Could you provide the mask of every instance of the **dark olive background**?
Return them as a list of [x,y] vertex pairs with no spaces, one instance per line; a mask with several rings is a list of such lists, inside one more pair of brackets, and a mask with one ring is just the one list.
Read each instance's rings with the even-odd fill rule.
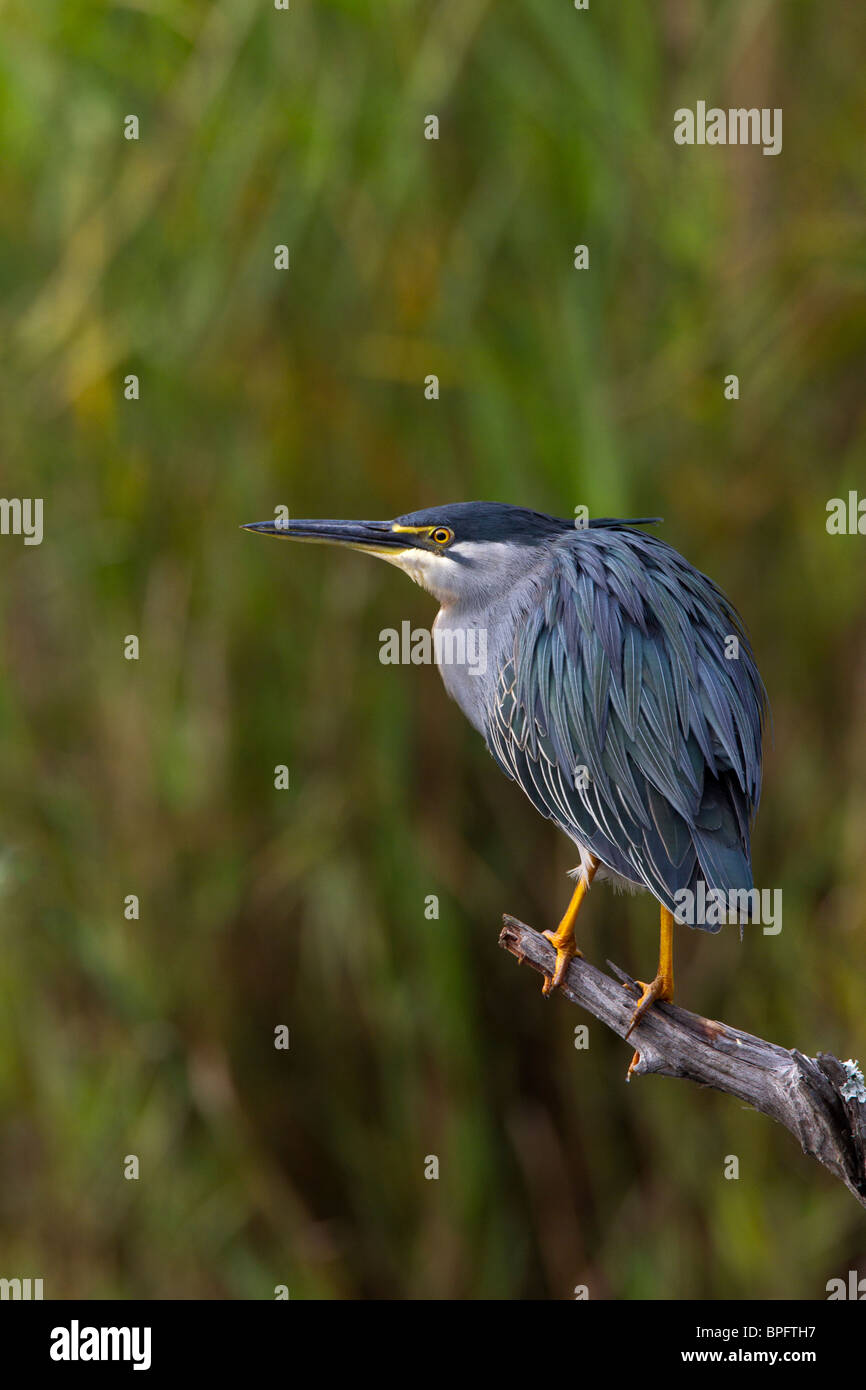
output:
[[[265,540],[237,529],[285,503],[294,515],[386,517],[434,503],[487,497],[569,514],[663,515],[662,535],[725,588],[750,626],[776,721],[753,848],[757,883],[785,892],[781,935],[679,933],[680,1002],[800,1050],[864,1057],[866,956],[866,537],[827,535],[826,501],[865,485],[864,14],[842,0],[593,2],[584,14],[564,0],[294,3],[287,14],[255,1],[31,6],[5,6],[0,67],[1,493],[45,498],[45,543],[0,537],[2,676],[0,683],[0,1275],[43,1277],[46,1296],[269,1298],[284,1283],[294,1298],[568,1298],[583,1283],[595,1298],[824,1298],[826,1280],[866,1266],[864,1212],[784,1131],[729,1098],[653,1077],[624,1085],[630,1051],[591,1020],[588,1051],[573,1046],[581,1015],[495,947],[501,912],[550,927],[567,901],[573,851],[503,778],[430,669],[379,664],[379,631],[433,619],[432,601],[394,570],[363,557]],[[658,950],[654,902],[593,892],[580,929],[586,954],[647,976]],[[697,103],[784,108],[784,151],[675,146],[673,111]],[[575,244],[590,245],[590,271],[572,268]],[[126,374],[140,375],[141,400],[123,400]],[[726,373],[740,375],[740,401],[723,399]],[[139,142],[121,138],[126,114],[140,117]],[[440,116],[439,143],[422,138],[427,113]],[[424,400],[423,378],[440,375],[440,401]],[[276,244],[291,247],[291,270],[274,270]],[[123,919],[129,893],[141,895],[140,921]],[[292,1030],[288,1053],[272,1046],[279,1023]],[[139,662],[122,658],[129,633],[142,642]],[[290,791],[273,789],[279,763],[291,768]],[[123,1179],[127,1154],[139,1155],[140,1180]],[[439,1181],[424,1180],[425,1156],[439,1156]]]

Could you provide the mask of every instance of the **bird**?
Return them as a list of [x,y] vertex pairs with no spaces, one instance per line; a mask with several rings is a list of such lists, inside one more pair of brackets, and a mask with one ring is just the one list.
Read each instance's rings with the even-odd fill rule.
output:
[[651,1007],[674,998],[673,940],[675,919],[714,933],[722,921],[683,918],[683,895],[748,894],[752,889],[751,834],[761,793],[763,733],[768,713],[767,695],[742,618],[720,588],[652,530],[661,518],[564,518],[501,502],[466,502],[414,511],[391,521],[277,520],[246,524],[245,529],[285,539],[357,549],[398,567],[440,603],[431,633],[444,686],[480,734],[498,767],[578,849],[572,896],[556,928],[543,933],[557,951],[542,990],[547,996],[560,986],[578,950],[574,929],[591,885],[606,879],[619,890],[648,892],[659,904],[659,964],[653,980],[641,981],[626,1038]]

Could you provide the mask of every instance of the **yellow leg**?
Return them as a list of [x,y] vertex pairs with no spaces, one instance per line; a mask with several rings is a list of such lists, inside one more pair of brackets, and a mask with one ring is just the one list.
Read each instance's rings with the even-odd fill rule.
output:
[[578,880],[568,907],[555,933],[546,930],[543,934],[554,946],[557,953],[553,977],[545,977],[543,994],[548,995],[560,985],[571,961],[576,956],[583,956],[574,943],[574,929],[579,910],[597,870],[599,861],[591,857],[586,868]]
[[660,948],[658,972],[654,980],[648,984],[638,981],[642,989],[642,995],[633,1013],[627,1033],[626,1038],[655,1001],[672,1001],[674,992],[673,953],[673,915],[662,905],[660,911]]

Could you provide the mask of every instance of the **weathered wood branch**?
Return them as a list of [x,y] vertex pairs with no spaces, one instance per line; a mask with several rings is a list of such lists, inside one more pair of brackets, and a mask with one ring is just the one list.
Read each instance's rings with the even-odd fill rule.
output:
[[[862,1205],[866,1206],[866,1090],[856,1068],[822,1052],[814,1059],[723,1024],[700,1017],[672,1004],[655,1004],[645,1015],[628,1039],[639,1055],[629,1070],[629,1077],[651,1073],[690,1080],[729,1094],[777,1120],[794,1134],[806,1154],[813,1156],[842,1181]],[[565,997],[591,1014],[624,1039],[640,989],[633,979],[610,962],[616,980],[579,957],[572,962],[560,990]],[[543,974],[551,975],[556,952],[547,940],[531,928],[506,914],[498,944]]]

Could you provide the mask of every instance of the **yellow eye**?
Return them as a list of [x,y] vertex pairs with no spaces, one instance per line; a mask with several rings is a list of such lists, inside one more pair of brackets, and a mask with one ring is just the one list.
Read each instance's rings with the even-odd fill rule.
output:
[[453,539],[453,532],[446,527],[439,527],[432,530],[430,534],[430,539],[438,545],[444,546],[450,543]]

